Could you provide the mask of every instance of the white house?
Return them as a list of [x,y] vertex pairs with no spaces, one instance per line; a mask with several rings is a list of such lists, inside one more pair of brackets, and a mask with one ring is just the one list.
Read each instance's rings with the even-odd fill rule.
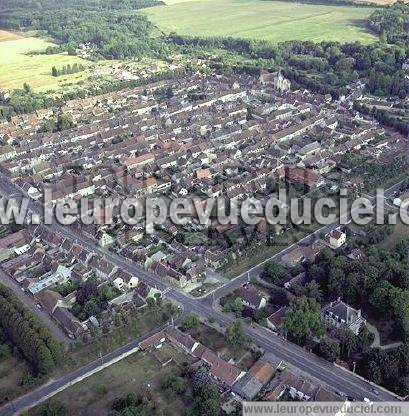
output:
[[29,285],[28,289],[33,295],[53,285],[58,284],[64,283],[71,278],[71,269],[61,265],[59,265],[57,269],[54,273],[47,273],[41,277],[39,281]]
[[117,278],[113,280],[115,281],[112,282],[113,286],[119,290],[123,290],[124,286],[124,282],[122,278],[120,277]]
[[361,327],[366,321],[361,314],[361,309],[357,310],[347,304],[343,302],[338,297],[338,300],[332,303],[323,309],[322,315],[324,323],[329,327],[333,327],[338,328],[343,325],[347,327],[357,336]]
[[106,247],[111,245],[114,244],[115,240],[112,236],[105,232],[104,231],[101,235],[99,242],[100,246],[102,247]]
[[333,230],[329,233],[329,241],[330,245],[334,248],[338,248],[345,244],[346,240],[346,234],[343,232],[338,228]]

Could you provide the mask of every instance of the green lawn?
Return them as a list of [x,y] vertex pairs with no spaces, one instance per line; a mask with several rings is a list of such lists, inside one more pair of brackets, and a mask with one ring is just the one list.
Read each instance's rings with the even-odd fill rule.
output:
[[399,217],[398,213],[397,224],[393,226],[391,234],[385,237],[385,239],[379,244],[380,248],[387,250],[393,250],[396,245],[402,240],[406,240],[409,241],[409,226],[403,223]]
[[176,32],[183,35],[202,36],[208,37],[215,36],[226,36],[261,39],[277,42],[289,40],[308,40],[317,41],[330,40],[346,42],[359,40],[367,43],[373,41],[377,38],[365,29],[365,19],[375,10],[370,8],[351,7],[347,6],[313,5],[288,2],[253,0],[193,0],[189,1],[171,0],[168,5],[149,8],[143,11],[153,23],[165,32]]
[[13,356],[0,361],[0,406],[12,399],[22,394],[26,391],[29,386],[25,386],[21,383],[24,376],[30,373],[30,369],[23,359],[17,358]]
[[49,46],[54,46],[56,45],[40,38],[15,34],[0,30],[0,90],[9,90],[21,88],[26,81],[36,92],[50,90],[57,90],[63,87],[64,83],[77,83],[82,79],[86,79],[89,75],[88,71],[79,72],[79,73],[56,77],[51,76],[51,70],[53,66],[60,68],[68,64],[80,63],[85,66],[89,66],[89,62],[76,56],[69,56],[65,53],[50,55],[40,55],[30,54],[30,52],[37,51],[43,51]]

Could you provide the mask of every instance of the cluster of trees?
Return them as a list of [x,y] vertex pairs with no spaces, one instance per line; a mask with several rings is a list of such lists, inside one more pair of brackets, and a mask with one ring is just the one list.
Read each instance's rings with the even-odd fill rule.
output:
[[389,7],[378,9],[369,18],[369,27],[380,35],[382,39],[390,43],[400,43],[404,44],[408,42],[409,24],[409,8],[403,1],[399,1]]
[[[406,57],[406,45],[389,45],[378,43],[363,46],[360,42],[341,44],[333,41],[316,43],[309,41],[290,41],[274,45],[268,42],[248,39],[186,37],[174,34],[170,34],[167,38],[168,43],[179,45],[187,50],[196,49],[212,50],[219,49],[243,55],[251,60],[252,65],[248,66],[244,65],[241,69],[252,74],[261,68],[276,68],[281,67],[285,76],[291,79],[296,86],[301,86],[322,94],[330,94],[335,98],[347,93],[347,85],[359,78],[369,77],[372,73],[370,92],[381,95],[388,95],[405,96],[405,86],[401,70],[402,64]],[[225,62],[217,64],[222,68],[230,65]]]
[[409,349],[405,346],[401,346],[397,348],[383,351],[378,348],[372,349],[364,354],[363,358],[359,363],[357,367],[358,373],[377,384],[380,384],[402,396],[406,396],[409,392],[408,375],[409,377]]
[[339,359],[347,360],[354,354],[368,351],[374,340],[374,336],[368,329],[366,325],[362,325],[358,334],[356,335],[346,327],[341,327],[337,330],[336,339],[325,337],[321,338],[320,342],[315,347],[315,352],[320,356],[331,362],[333,362]]
[[192,386],[194,398],[194,403],[191,415],[197,415],[218,416],[220,413],[220,409],[222,402],[222,398],[216,386],[214,385],[208,370],[206,367],[200,367],[192,377]]
[[45,121],[43,125],[39,128],[38,132],[42,133],[47,132],[58,132],[70,129],[74,127],[75,125],[70,115],[63,114],[59,114],[56,118],[50,118]]
[[84,65],[76,63],[75,63],[71,66],[70,64],[64,65],[61,69],[57,69],[54,65],[52,68],[51,72],[52,76],[57,77],[63,75],[65,75],[77,73],[85,70],[85,69]]
[[[400,69],[393,66],[377,63],[374,68],[370,70],[367,86],[368,91],[372,94],[380,96],[398,96],[401,98],[405,98],[405,91],[406,83],[403,71]],[[388,74],[391,69],[393,72]]]
[[187,362],[183,362],[180,375],[174,374],[167,377],[162,384],[162,388],[168,392],[172,392],[184,399],[185,403],[189,403],[189,407],[185,413],[186,415],[193,416],[205,415],[212,416],[217,416],[220,414],[221,396],[217,388],[214,384],[208,368],[205,365],[195,370],[191,368]]
[[48,35],[60,42],[59,50],[73,50],[81,44],[90,43],[98,55],[110,59],[122,59],[129,57],[158,55],[166,56],[167,46],[163,41],[150,37],[152,25],[145,16],[137,12],[141,8],[162,4],[162,2],[154,0],[115,1],[91,0],[80,1],[73,0],[32,2],[26,3],[19,1],[6,0],[0,15],[0,26],[11,29],[17,29],[26,28],[46,31]]
[[309,341],[315,338],[321,338],[325,333],[325,327],[321,318],[321,307],[314,299],[303,296],[294,301],[286,312],[283,325],[285,332],[290,339],[300,345],[304,345]]
[[8,98],[0,98],[0,118],[8,119],[17,114],[21,114],[34,112],[34,111],[59,105],[63,106],[63,100],[50,97],[45,94],[39,94],[32,91],[28,91],[25,89],[19,89],[13,91]]
[[73,306],[72,313],[82,321],[87,319],[92,316],[98,316],[101,312],[107,308],[108,301],[118,295],[118,291],[109,285],[98,286],[96,279],[91,276],[87,281],[78,288],[76,295],[76,302]]
[[221,299],[221,303],[222,309],[224,313],[228,313],[232,312],[235,314],[236,318],[241,318],[244,309],[244,305],[242,299],[239,297],[229,297],[231,296]]
[[137,395],[134,393],[129,393],[128,395],[122,398],[115,400],[109,413],[109,415],[113,416],[142,415],[147,415],[152,414],[152,410],[154,413],[155,404],[149,394],[141,395]]
[[234,349],[238,349],[246,347],[248,340],[244,333],[242,323],[240,319],[236,319],[226,330],[226,340],[228,344]]
[[172,374],[164,380],[162,388],[183,398],[192,405],[186,413],[186,415],[195,416],[203,415],[216,416],[220,415],[221,396],[217,388],[214,384],[211,376],[207,367],[204,366],[194,371],[189,367],[187,362],[183,365],[181,375]]
[[10,357],[12,353],[12,351],[10,343],[7,338],[6,335],[2,329],[0,327],[0,362]]
[[38,374],[47,374],[61,361],[63,351],[60,344],[56,342],[47,329],[32,312],[23,305],[12,292],[10,289],[0,285],[0,325],[6,338],[15,346],[16,346],[27,361],[31,365],[34,372]]
[[181,395],[185,393],[187,389],[187,380],[183,377],[172,374],[173,375],[171,375],[165,379],[163,386],[165,389],[173,391],[176,395]]
[[38,415],[41,416],[67,416],[68,414],[68,410],[65,405],[58,401],[52,401],[47,403],[40,406],[38,410]]
[[[355,80],[369,77],[368,91],[373,94],[384,96],[394,96],[405,97],[405,83],[401,68],[406,56],[406,48],[398,45],[387,45],[381,44],[363,45],[359,43],[340,44],[333,42],[323,42],[319,44],[312,44],[308,42],[286,43],[287,48],[282,55],[285,59],[282,63],[285,75],[298,85],[304,86],[316,92],[331,94],[335,99],[347,93],[347,85]],[[292,57],[286,52],[290,52],[295,55]]]
[[407,259],[407,241],[400,241],[392,251],[385,251],[372,246],[367,249],[367,258],[354,261],[348,260],[344,255],[334,255],[330,250],[324,250],[316,263],[308,266],[307,271],[309,278],[316,281],[325,295],[331,299],[341,298],[348,303],[354,305],[369,305],[380,317],[389,318],[395,326],[395,331],[405,342],[409,342],[409,287]]
[[182,321],[180,325],[180,329],[185,332],[192,331],[196,331],[199,327],[201,323],[199,319],[196,315],[190,315],[186,316]]
[[274,261],[270,261],[268,262],[267,262],[261,275],[263,279],[276,285],[282,285],[283,278],[287,276],[289,274],[284,266]]
[[153,318],[158,325],[169,321],[173,315],[177,314],[177,307],[169,302],[163,303],[163,299],[160,293],[155,293],[154,297],[149,297],[147,300],[147,304]]
[[169,85],[169,87],[160,88],[155,90],[153,93],[154,96],[157,101],[160,102],[171,99],[172,98],[174,94],[172,89]]

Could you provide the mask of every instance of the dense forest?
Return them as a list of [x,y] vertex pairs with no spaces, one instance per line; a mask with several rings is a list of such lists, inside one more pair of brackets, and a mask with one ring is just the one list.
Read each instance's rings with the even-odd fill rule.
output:
[[26,2],[22,1],[4,0],[0,10],[0,27],[17,30],[27,29],[44,30],[49,35],[61,43],[58,50],[71,50],[76,48],[79,44],[90,43],[96,47],[97,56],[112,59],[123,59],[128,57],[145,56],[156,56],[166,54],[166,45],[150,35],[153,28],[149,21],[142,15],[138,13],[138,9],[163,3],[155,0],[125,0],[121,1],[105,0],[49,0]]

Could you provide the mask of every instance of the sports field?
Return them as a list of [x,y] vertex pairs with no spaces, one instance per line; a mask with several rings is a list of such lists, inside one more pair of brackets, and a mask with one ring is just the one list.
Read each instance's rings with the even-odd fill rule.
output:
[[26,36],[1,30],[0,35],[0,90],[8,91],[13,89],[22,88],[25,81],[36,91],[56,90],[64,84],[78,82],[81,78],[86,76],[87,71],[69,75],[57,77],[52,77],[51,72],[52,66],[59,68],[68,64],[81,63],[85,66],[90,65],[87,61],[74,56],[68,56],[67,54],[41,55],[30,54],[30,52],[37,51],[43,51],[48,46],[55,46],[55,45],[42,39],[35,37]]
[[375,10],[371,8],[324,5],[317,5],[267,0],[168,0],[170,4],[150,8],[143,11],[158,28],[167,33],[176,32],[183,35],[202,36],[208,37],[215,36],[225,36],[262,39],[278,42],[289,40],[310,40],[315,41],[332,40],[346,42],[359,40],[366,43],[373,42],[377,38],[365,29],[365,19]]

